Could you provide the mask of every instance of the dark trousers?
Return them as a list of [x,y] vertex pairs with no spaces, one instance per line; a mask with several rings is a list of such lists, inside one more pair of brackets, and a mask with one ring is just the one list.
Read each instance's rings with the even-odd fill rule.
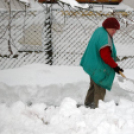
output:
[[84,104],[86,105],[84,106],[87,106],[91,104],[92,103],[94,103],[96,109],[98,106],[99,99],[100,100],[104,100],[105,95],[106,93],[106,89],[103,88],[98,85],[90,78],[90,86],[86,96]]

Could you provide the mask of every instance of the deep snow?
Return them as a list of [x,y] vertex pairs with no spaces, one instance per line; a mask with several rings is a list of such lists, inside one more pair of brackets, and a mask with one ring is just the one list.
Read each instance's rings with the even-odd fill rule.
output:
[[[134,96],[134,91],[132,92],[127,91],[127,89],[120,87],[118,77],[116,76],[113,86],[112,91],[108,91],[104,102],[100,101],[99,108],[95,109],[86,108],[83,106],[77,108],[77,103],[83,103],[85,96],[89,86],[89,76],[83,71],[81,67],[67,66],[52,66],[41,64],[33,64],[14,69],[2,70],[0,72],[0,122],[0,134],[60,134],[83,134],[121,134],[133,134],[134,128],[134,104],[133,100]],[[134,79],[134,70],[125,70],[124,74],[129,78]],[[115,103],[119,103],[118,107]]]

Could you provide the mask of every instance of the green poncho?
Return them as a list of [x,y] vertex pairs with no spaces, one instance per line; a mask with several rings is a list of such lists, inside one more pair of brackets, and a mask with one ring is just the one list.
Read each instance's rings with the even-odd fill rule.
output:
[[111,55],[114,60],[116,60],[116,50],[113,41],[113,39],[111,39],[112,42],[110,43],[109,39],[109,35],[107,31],[102,27],[100,27],[96,29],[91,38],[89,42],[85,52],[83,56],[80,64],[83,68],[85,72],[89,74],[93,81],[100,86],[106,89],[111,90],[111,89],[113,82],[115,74],[114,70],[108,65],[105,63],[104,62],[100,56],[100,49],[106,45],[109,45],[111,49],[112,53]]

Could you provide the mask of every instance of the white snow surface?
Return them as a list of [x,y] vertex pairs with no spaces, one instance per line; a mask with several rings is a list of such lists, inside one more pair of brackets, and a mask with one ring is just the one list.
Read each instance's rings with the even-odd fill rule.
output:
[[[0,134],[64,134],[128,134],[133,134],[134,128],[134,91],[129,81],[127,86],[132,88],[133,92],[130,92],[122,86],[120,86],[121,80],[120,82],[116,75],[113,86],[111,91],[107,91],[104,101],[99,101],[99,108],[94,109],[86,108],[83,106],[77,108],[76,104],[81,103],[82,105],[86,94],[89,87],[89,77],[83,70],[80,66],[51,66],[43,64],[33,64],[27,65],[15,69],[1,70],[0,73]],[[125,70],[124,74],[129,78],[134,79],[134,70],[133,69],[129,70]],[[124,79],[121,84],[124,85]],[[115,105],[117,102],[119,105]]]
[[58,0],[64,3],[69,4],[72,8],[79,7],[84,8],[88,8],[90,6],[87,4],[81,4],[79,3],[75,0]]
[[19,1],[27,3],[31,3],[30,2],[29,0],[19,0]]

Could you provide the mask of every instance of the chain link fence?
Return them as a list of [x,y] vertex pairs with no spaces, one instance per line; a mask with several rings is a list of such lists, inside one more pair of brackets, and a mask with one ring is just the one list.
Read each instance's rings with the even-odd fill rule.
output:
[[37,52],[45,50],[43,48],[43,31],[45,19],[45,13],[42,11],[29,11],[27,12],[19,12],[17,15],[14,11],[12,14],[14,16],[11,25],[11,30],[12,42],[18,51],[22,52],[27,51],[37,51]]
[[[11,13],[4,11],[0,11],[0,69],[4,69],[17,67],[28,64],[35,63],[41,63],[55,65],[78,65],[85,50],[87,46],[89,40],[92,34],[96,28],[100,26],[104,19],[111,16],[115,17],[120,21],[121,25],[121,30],[118,31],[114,38],[115,45],[117,49],[118,55],[119,64],[124,68],[134,68],[134,54],[133,52],[134,48],[133,43],[134,45],[134,32],[133,13],[122,13],[124,12],[109,13],[95,12],[87,10],[81,10],[83,9],[76,10],[69,7],[65,8],[60,6],[54,6],[46,8],[46,10],[30,11],[31,10],[25,11],[12,11]],[[9,45],[11,45],[12,53],[9,50]]]
[[9,14],[8,12],[0,12],[0,56],[5,55],[3,54],[8,53],[8,22],[9,16],[8,18]]
[[[134,54],[133,52],[134,48],[133,43],[134,45],[134,24],[132,19],[133,17],[133,13],[118,12],[112,13],[106,13],[106,14],[99,12],[88,11],[80,10],[79,11],[69,8],[71,9],[65,10],[54,10],[52,13],[52,36],[53,56],[53,64],[57,65],[63,65],[61,64],[68,65],[79,65],[82,56],[88,44],[90,38],[97,27],[101,26],[103,21],[108,17],[115,17],[119,20],[121,25],[121,29],[117,32],[114,38],[115,45],[117,49],[118,57],[118,64],[123,67],[126,68],[134,68]],[[124,21],[127,20],[126,22]],[[129,22],[130,24],[127,23]]]
[[[9,15],[9,12],[0,12],[0,16],[2,16],[0,19],[0,69],[4,69],[18,67],[22,65],[24,65],[34,63],[46,63],[46,61],[47,55],[46,55],[44,43],[45,33],[44,25],[45,21],[45,11],[43,10],[41,11],[26,11],[28,12],[22,11],[17,11],[19,12],[12,11]],[[12,51],[12,55],[10,52],[8,46],[8,42],[10,42],[11,47]],[[9,16],[11,16],[11,20],[9,20]],[[9,34],[10,32],[11,37],[10,39]],[[11,27],[11,30],[8,28]]]

